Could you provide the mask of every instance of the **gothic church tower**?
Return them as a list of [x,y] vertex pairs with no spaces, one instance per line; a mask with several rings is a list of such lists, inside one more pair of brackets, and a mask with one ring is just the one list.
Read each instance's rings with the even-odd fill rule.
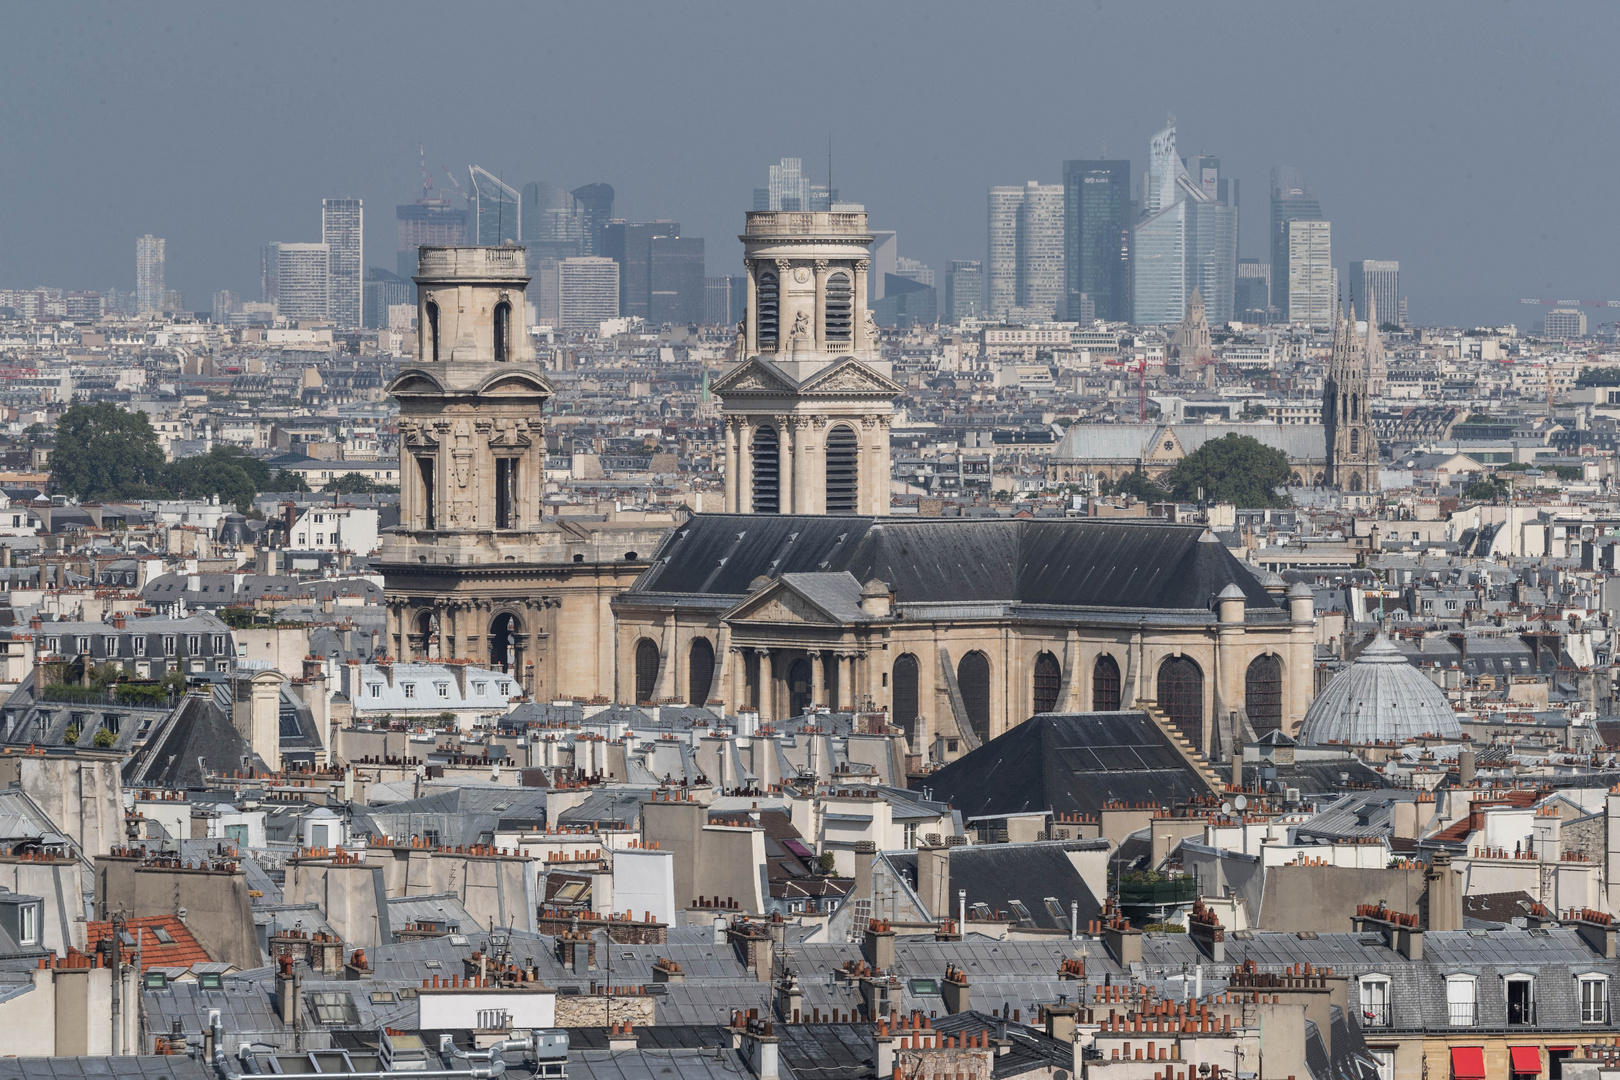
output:
[[726,441],[725,504],[730,513],[840,514],[887,515],[890,487],[889,431],[895,398],[901,393],[881,355],[877,328],[867,307],[871,239],[865,212],[765,212],[748,212],[743,236],[748,311],[738,333],[737,364],[713,383],[713,392],[721,399]]
[[1323,419],[1327,458],[1326,482],[1329,487],[1346,492],[1378,491],[1379,487],[1378,445],[1369,417],[1369,384],[1366,359],[1356,327],[1353,301],[1347,318],[1341,317],[1336,326],[1334,344],[1323,387]]

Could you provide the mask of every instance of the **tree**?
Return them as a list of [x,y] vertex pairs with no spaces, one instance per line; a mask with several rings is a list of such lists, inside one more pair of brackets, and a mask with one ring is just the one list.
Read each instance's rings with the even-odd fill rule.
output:
[[329,492],[351,494],[398,494],[398,487],[378,484],[371,476],[362,473],[350,472],[341,475],[330,481],[322,490]]
[[234,504],[239,512],[245,513],[251,507],[254,496],[268,486],[271,478],[269,468],[263,463],[236,446],[217,446],[206,454],[177,460],[166,467],[164,474],[164,486],[175,496],[195,498],[218,496],[222,501]]
[[1468,501],[1475,502],[1493,502],[1504,493],[1503,489],[1498,487],[1490,478],[1481,478],[1468,486],[1463,493],[1463,498]]
[[1134,471],[1119,478],[1112,486],[1112,494],[1118,495],[1131,496],[1145,502],[1164,502],[1170,500],[1170,493],[1150,479],[1145,473]]
[[90,404],[75,404],[57,421],[56,446],[50,458],[53,479],[58,489],[88,501],[150,496],[160,488],[165,466],[164,455],[145,413],[127,411],[109,402]]
[[1210,440],[1176,464],[1165,476],[1172,494],[1179,500],[1197,500],[1201,488],[1204,500],[1229,502],[1245,507],[1271,507],[1292,505],[1287,495],[1278,495],[1276,489],[1289,485],[1292,471],[1286,454],[1265,445],[1253,437],[1231,433],[1218,440]]
[[267,489],[278,492],[294,492],[307,493],[312,490],[303,476],[298,473],[280,470],[273,475]]

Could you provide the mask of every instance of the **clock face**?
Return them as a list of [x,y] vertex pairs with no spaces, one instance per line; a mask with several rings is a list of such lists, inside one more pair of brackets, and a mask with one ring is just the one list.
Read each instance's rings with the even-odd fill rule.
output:
[[802,267],[798,267],[794,272],[795,279],[798,283],[803,284],[809,281],[810,277],[810,272],[808,268]]

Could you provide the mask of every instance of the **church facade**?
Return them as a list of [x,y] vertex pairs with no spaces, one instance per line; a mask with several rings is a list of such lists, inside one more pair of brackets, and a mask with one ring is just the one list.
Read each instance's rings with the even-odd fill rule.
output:
[[[1323,425],[1327,455],[1326,484],[1341,492],[1377,492],[1380,487],[1378,444],[1370,413],[1371,383],[1366,353],[1356,332],[1354,304],[1337,324],[1333,349],[1323,383]],[[1369,322],[1368,339],[1377,341],[1377,327]]]

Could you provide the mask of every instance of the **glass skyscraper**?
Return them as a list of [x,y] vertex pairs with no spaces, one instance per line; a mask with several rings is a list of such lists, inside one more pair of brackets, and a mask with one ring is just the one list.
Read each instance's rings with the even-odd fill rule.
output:
[[1218,324],[1232,320],[1237,272],[1237,227],[1236,186],[1220,178],[1217,158],[1203,157],[1196,160],[1197,174],[1191,176],[1175,152],[1175,130],[1172,125],[1154,136],[1151,147],[1148,191],[1149,213],[1133,228],[1130,250],[1133,299],[1131,321],[1143,325],[1178,323],[1185,317],[1187,304],[1194,287],[1201,292],[1209,323]]
[[1110,321],[1127,321],[1131,318],[1129,261],[1131,213],[1130,162],[1126,160],[1074,160],[1063,163],[1065,234],[1064,242],[1067,314],[1072,319],[1080,317],[1082,295],[1090,299],[1094,318]]
[[1272,173],[1271,196],[1271,259],[1272,277],[1270,302],[1285,318],[1289,318],[1289,244],[1288,223],[1297,220],[1313,221],[1323,219],[1319,201],[1308,190],[1304,176],[1299,170],[1288,167],[1276,167]]
[[503,243],[519,243],[522,236],[521,200],[518,192],[481,167],[470,166],[471,196],[477,244],[481,246],[497,246]]
[[987,271],[989,315],[1001,318],[1020,308],[1020,317],[1051,318],[1065,305],[1063,185],[1042,185],[1032,181],[1020,187],[994,187],[989,190]]
[[975,260],[958,260],[950,263],[945,276],[945,296],[946,318],[952,322],[983,316],[984,310],[983,290],[984,283],[982,262]]
[[357,328],[362,325],[363,309],[363,210],[362,199],[323,199],[322,218],[322,239],[329,251],[328,290],[328,314],[340,328]]

